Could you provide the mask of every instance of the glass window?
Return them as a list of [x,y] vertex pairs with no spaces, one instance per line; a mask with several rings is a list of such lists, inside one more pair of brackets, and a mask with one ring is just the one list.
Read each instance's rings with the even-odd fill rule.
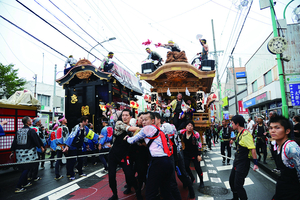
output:
[[270,69],[265,75],[264,73],[264,79],[265,85],[267,85],[272,82],[272,74]]
[[50,96],[39,94],[38,95],[38,100],[40,101],[41,105],[48,106],[50,106]]
[[255,92],[258,90],[257,80],[253,82],[252,85],[252,91]]

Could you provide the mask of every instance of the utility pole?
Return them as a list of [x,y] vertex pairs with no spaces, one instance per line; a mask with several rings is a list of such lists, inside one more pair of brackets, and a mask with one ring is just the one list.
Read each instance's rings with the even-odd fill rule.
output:
[[35,81],[34,94],[35,99],[36,98],[36,94],[37,82],[37,74],[35,74]]
[[233,56],[231,56],[232,62],[233,74],[234,84],[235,98],[235,104],[236,110],[236,114],[237,116],[239,112],[238,108],[237,95],[236,81],[236,77],[234,65],[234,60]]
[[214,54],[215,64],[217,79],[217,83],[219,90],[219,118],[220,122],[222,122],[223,118],[223,112],[222,105],[220,103],[222,99],[221,92],[221,85],[219,81],[221,80],[219,80],[218,65],[218,58],[216,48],[215,37],[214,30],[213,19],[211,19],[212,27],[213,38],[214,48]]
[[52,118],[52,124],[54,124],[55,110],[55,106],[54,102],[55,104],[56,90],[56,76],[57,66],[55,63],[54,77],[54,81],[53,96],[53,103],[52,101],[53,105]]
[[[285,86],[283,74],[283,68],[281,60],[281,58],[280,54],[276,54],[276,58],[277,62],[279,76],[280,86],[282,101],[282,115],[287,118],[289,117],[288,108],[286,98]],[[278,33],[276,21],[275,16],[274,5],[273,0],[270,0],[270,6],[272,22],[273,27],[273,31],[274,37],[278,37]]]

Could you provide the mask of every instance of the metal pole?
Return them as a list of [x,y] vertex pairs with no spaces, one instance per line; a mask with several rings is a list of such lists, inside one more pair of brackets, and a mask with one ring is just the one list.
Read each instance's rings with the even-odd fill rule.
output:
[[[280,87],[282,100],[282,115],[287,118],[289,117],[288,108],[286,100],[285,84],[284,81],[283,73],[283,69],[281,61],[281,57],[280,54],[276,54],[277,63],[279,76],[280,83]],[[270,0],[271,6],[270,4],[271,16],[273,28],[273,31],[274,37],[278,37],[277,26],[275,17],[274,6],[273,0]]]
[[37,82],[37,74],[35,74],[35,82],[34,95],[35,99],[36,98],[36,94]]
[[44,52],[43,54],[43,61],[42,74],[42,82],[43,84],[43,80],[44,70]]
[[222,105],[220,103],[222,99],[221,92],[221,84],[219,82],[218,64],[218,58],[216,48],[215,37],[214,30],[213,19],[211,19],[212,27],[213,38],[214,48],[214,54],[215,64],[217,79],[217,83],[219,90],[219,113],[220,111],[219,116],[219,120],[222,121],[223,119],[223,112]]
[[53,103],[52,101],[53,105],[52,118],[52,124],[54,124],[55,110],[55,105],[54,105],[56,93],[56,77],[57,65],[55,64],[54,79],[53,95]]
[[236,78],[234,64],[234,60],[233,56],[231,56],[232,60],[233,75],[234,83],[235,98],[235,103],[236,111],[236,115],[240,114],[239,113],[238,106],[237,95],[236,82]]
[[88,60],[90,52],[97,46],[102,44],[103,43],[109,41],[117,39],[115,37],[111,37],[113,38],[109,38],[108,40],[105,40],[99,43],[92,47],[90,51],[88,52],[87,59]]
[[285,12],[286,14],[286,10],[290,3],[291,3],[295,0],[291,0],[286,6],[284,9],[283,15],[284,19],[286,19]]

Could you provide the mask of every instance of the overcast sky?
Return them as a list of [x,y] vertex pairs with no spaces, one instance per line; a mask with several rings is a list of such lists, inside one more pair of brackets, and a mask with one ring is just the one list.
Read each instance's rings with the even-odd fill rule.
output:
[[[197,52],[201,51],[202,47],[196,39],[196,34],[202,34],[207,41],[210,51],[214,51],[211,20],[213,19],[217,51],[224,50],[225,53],[219,56],[219,72],[222,73],[228,61],[228,57],[235,43],[250,5],[242,7],[239,0],[154,0],[150,1],[138,0],[77,0],[73,1],[67,0],[19,0],[22,3],[80,45],[88,51],[82,49],[21,5],[17,1],[7,0],[0,0],[0,12],[2,16],[66,56],[73,55],[75,59],[86,58],[91,48],[100,42],[115,36],[116,40],[102,43],[106,49],[115,53],[114,61],[134,72],[141,72],[141,61],[147,57],[146,46],[141,44],[149,39],[153,42],[149,47],[161,55],[165,59],[167,50],[163,48],[157,48],[153,45],[159,42],[164,44],[171,39],[181,47],[186,52],[189,62],[193,59]],[[39,82],[52,84],[54,77],[54,67],[57,63],[58,77],[61,77],[66,58],[42,44],[6,21],[0,18],[0,62],[5,65],[14,64],[19,70],[19,76],[31,81],[36,73]],[[243,66],[255,52],[272,31],[270,8],[260,10],[259,1],[255,0],[253,4],[234,52],[235,66]],[[276,15],[278,19],[283,19],[283,9],[290,0],[278,0],[275,6]],[[300,0],[296,0],[287,7],[286,17],[288,24],[292,23],[292,11],[299,5]],[[108,54],[106,50],[98,46],[90,52],[101,59]],[[89,60],[93,62],[95,57],[89,54]],[[96,60],[93,64],[98,67],[101,63]],[[69,19],[66,15],[73,19],[78,25]]]

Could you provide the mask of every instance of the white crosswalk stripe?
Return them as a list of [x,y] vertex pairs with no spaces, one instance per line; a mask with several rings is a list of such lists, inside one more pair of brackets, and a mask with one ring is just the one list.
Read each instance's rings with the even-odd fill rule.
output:
[[[252,180],[248,177],[246,177],[245,180],[244,186],[246,186],[254,184]],[[229,181],[225,181],[224,183],[226,188],[229,189],[230,189]]]
[[220,160],[224,159],[221,157],[215,157],[210,159],[213,161]]
[[198,196],[198,200],[214,200],[214,198],[212,197]]
[[232,168],[232,165],[225,165],[227,166],[222,166],[216,167],[218,171],[229,170],[233,169]]

